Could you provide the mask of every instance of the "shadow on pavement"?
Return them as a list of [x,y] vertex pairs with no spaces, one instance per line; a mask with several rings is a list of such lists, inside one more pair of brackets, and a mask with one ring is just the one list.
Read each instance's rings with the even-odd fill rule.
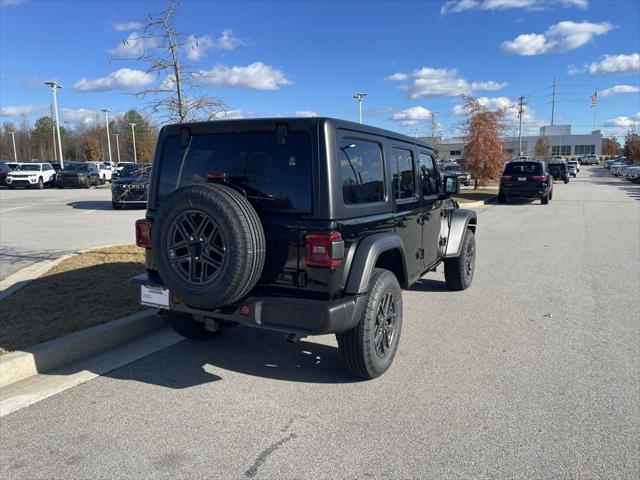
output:
[[353,383],[363,381],[345,372],[338,348],[303,339],[295,344],[286,342],[284,333],[273,332],[240,326],[222,332],[212,339],[205,341],[196,341],[186,340],[103,376],[123,380],[130,380],[177,389],[187,388],[224,379],[226,371],[258,377],[294,382],[333,384],[342,383]]
[[112,209],[111,201],[94,200],[90,201],[81,201],[71,202],[66,205],[70,206],[75,209],[87,210],[108,209]]
[[414,284],[410,287],[409,291],[424,292],[454,292],[447,286],[446,282],[437,280],[429,279],[420,279]]

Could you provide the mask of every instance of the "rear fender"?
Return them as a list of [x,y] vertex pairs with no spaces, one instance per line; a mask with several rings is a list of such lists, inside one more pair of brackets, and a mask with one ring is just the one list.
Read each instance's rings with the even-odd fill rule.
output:
[[477,215],[475,211],[463,209],[457,209],[451,212],[449,233],[445,253],[445,258],[454,258],[459,256],[461,247],[465,232],[469,228],[475,233],[477,225]]
[[344,293],[358,295],[365,294],[368,290],[370,279],[377,262],[381,255],[387,252],[391,252],[398,257],[400,265],[393,265],[393,272],[398,278],[400,285],[406,289],[408,285],[408,281],[403,242],[398,235],[387,233],[370,235],[361,240],[358,245],[351,265]]

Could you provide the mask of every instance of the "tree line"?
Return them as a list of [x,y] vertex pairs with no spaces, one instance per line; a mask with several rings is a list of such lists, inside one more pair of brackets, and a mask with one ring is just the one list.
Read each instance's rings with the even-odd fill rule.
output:
[[[54,120],[49,116],[42,116],[31,125],[25,117],[18,123],[4,122],[0,132],[0,160],[7,161],[14,161],[13,135],[15,137],[15,153],[19,162],[39,161],[59,161],[55,142],[57,141]],[[135,123],[135,144],[138,163],[148,163],[152,161],[159,128],[154,126],[136,110],[130,109],[123,116],[109,120],[109,129],[111,144],[111,157],[113,162],[118,162],[118,143],[121,161],[134,161],[133,133],[131,123]],[[74,127],[60,125],[60,135],[62,142],[63,157],[65,161],[109,161],[109,152],[107,138],[107,130],[103,121],[100,125],[100,115],[97,115],[96,121],[90,125],[79,124]]]

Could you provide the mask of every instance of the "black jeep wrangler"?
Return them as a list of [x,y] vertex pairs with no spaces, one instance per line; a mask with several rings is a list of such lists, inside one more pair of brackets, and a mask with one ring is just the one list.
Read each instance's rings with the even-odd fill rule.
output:
[[136,222],[136,243],[146,249],[147,273],[131,279],[142,304],[168,310],[170,324],[181,335],[194,339],[210,338],[217,330],[239,324],[285,332],[292,341],[305,336],[335,333],[347,370],[358,376],[374,379],[390,367],[399,343],[402,324],[402,292],[443,262],[446,282],[454,291],[468,288],[474,275],[476,212],[460,209],[449,197],[460,189],[457,176],[439,177],[432,147],[397,133],[339,120],[326,118],[298,119],[281,118],[207,122],[166,126],[161,130],[151,180],[146,218]]

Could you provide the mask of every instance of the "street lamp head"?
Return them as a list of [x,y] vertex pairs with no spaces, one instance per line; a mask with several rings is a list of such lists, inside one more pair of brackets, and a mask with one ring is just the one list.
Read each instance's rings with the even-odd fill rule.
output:
[[134,127],[138,124],[135,123],[129,123],[130,126]]
[[352,97],[355,99],[356,99],[360,100],[368,95],[367,93],[357,93]]
[[54,81],[44,81],[43,84],[44,84],[51,87],[53,89],[62,89],[63,87],[62,85]]
[[104,113],[107,113],[111,110],[104,108],[106,109],[101,109],[100,111]]

